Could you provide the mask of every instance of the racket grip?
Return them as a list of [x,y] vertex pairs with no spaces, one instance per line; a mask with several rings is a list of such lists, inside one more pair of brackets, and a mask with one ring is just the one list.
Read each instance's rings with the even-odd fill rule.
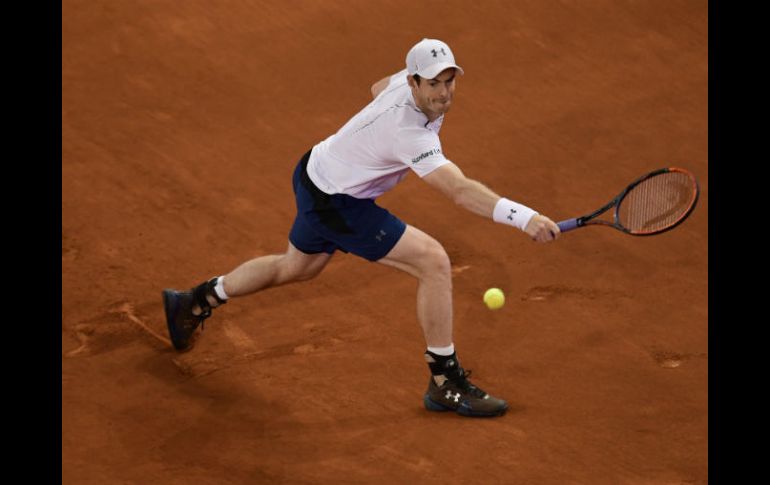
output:
[[578,218],[574,218],[558,222],[557,224],[561,232],[565,232],[570,231],[579,227]]

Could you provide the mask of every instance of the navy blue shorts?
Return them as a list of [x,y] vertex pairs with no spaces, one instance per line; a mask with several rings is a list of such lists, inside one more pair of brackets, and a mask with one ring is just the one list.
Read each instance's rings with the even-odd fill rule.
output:
[[315,186],[307,174],[306,168],[311,153],[309,150],[300,160],[294,172],[293,183],[297,208],[297,214],[289,235],[290,242],[303,253],[314,254],[323,252],[331,254],[336,250],[354,254],[375,262],[388,254],[402,236],[406,228],[406,224],[386,210],[376,205],[373,199],[359,199],[343,194],[326,194]]

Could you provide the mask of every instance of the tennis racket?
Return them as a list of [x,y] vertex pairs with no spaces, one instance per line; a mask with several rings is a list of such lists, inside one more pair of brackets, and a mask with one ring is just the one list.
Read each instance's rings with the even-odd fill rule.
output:
[[[694,174],[684,169],[671,167],[655,170],[635,180],[610,202],[603,207],[588,215],[558,222],[561,232],[565,232],[589,225],[603,225],[612,227],[628,234],[640,236],[655,235],[672,229],[683,222],[692,212],[696,205],[699,195],[699,186]],[[615,208],[613,221],[598,219],[599,216],[614,207]]]

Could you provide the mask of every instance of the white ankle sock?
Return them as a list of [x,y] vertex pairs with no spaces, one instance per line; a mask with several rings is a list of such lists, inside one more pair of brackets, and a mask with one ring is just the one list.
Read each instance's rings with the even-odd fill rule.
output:
[[218,297],[223,300],[227,300],[229,298],[225,292],[224,287],[223,280],[224,276],[220,276],[217,278],[217,282],[214,289]]
[[454,345],[453,343],[448,346],[444,347],[435,347],[427,346],[427,350],[437,355],[448,356],[452,355],[455,351]]

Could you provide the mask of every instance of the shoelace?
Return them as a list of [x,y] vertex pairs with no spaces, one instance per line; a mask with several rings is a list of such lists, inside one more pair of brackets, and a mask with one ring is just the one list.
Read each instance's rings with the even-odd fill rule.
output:
[[202,333],[205,329],[205,320],[212,315],[210,309],[207,314],[203,314],[199,315],[199,319],[201,331]]
[[207,313],[202,313],[198,315],[190,314],[192,316],[192,320],[187,320],[191,322],[194,327],[200,326],[202,332],[205,328],[205,320],[211,316],[210,308]]
[[462,391],[469,394],[474,397],[482,398],[487,394],[482,390],[474,385],[468,380],[471,375],[472,371],[469,369],[467,370],[460,368],[460,376],[453,380],[452,382],[458,386]]

